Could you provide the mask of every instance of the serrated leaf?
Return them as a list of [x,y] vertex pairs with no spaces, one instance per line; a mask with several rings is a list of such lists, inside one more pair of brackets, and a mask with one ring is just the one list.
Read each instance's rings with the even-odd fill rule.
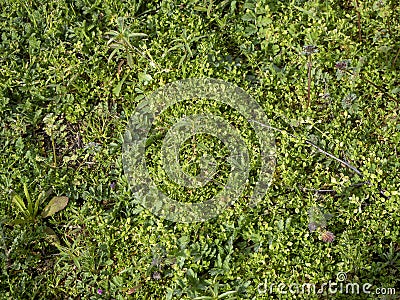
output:
[[65,208],[68,203],[68,197],[64,196],[60,196],[58,197],[53,197],[44,209],[41,214],[43,218],[45,218],[50,216]]

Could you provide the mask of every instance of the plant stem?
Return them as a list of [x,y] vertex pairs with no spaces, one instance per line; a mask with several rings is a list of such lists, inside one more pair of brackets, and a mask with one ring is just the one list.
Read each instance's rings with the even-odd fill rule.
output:
[[395,64],[400,53],[400,46],[399,48],[394,59],[392,63],[392,67],[395,67]]
[[[339,162],[356,173],[362,178],[364,178],[364,176],[361,171],[347,162],[342,160],[318,147],[317,145],[312,142],[308,140],[305,140],[305,142],[315,148],[320,152],[329,157]],[[292,137],[298,140],[300,140],[300,138],[299,137],[284,130],[267,125],[254,120],[249,120],[251,121],[259,124],[265,127],[287,134]],[[390,198],[384,194],[384,190],[378,188],[380,195],[387,199]],[[370,181],[366,181],[365,184],[371,185]]]
[[308,55],[308,91],[307,110],[310,106],[310,102],[311,100],[310,101],[311,93],[310,95],[311,83],[311,70],[312,64],[311,59],[311,55],[312,54]]
[[57,166],[56,153],[55,148],[55,144],[53,135],[52,133],[51,138],[52,145],[53,151],[54,165],[55,169]]
[[[373,86],[385,95],[396,103],[396,104],[398,108],[398,100],[392,96],[386,91],[384,89],[377,85],[376,84],[360,74],[360,78]],[[347,74],[352,75],[353,75],[350,71],[346,70]]]
[[358,19],[357,21],[358,25],[359,39],[361,43],[362,41],[361,24],[361,18],[359,9],[359,5],[358,0],[355,0],[356,4],[357,19]]

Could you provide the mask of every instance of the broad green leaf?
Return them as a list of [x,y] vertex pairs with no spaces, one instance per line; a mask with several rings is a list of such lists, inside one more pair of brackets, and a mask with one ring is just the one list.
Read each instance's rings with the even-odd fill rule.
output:
[[243,9],[255,9],[255,5],[254,4],[250,2],[246,2],[245,4],[244,2]]
[[46,234],[46,235],[45,239],[50,243],[54,245],[54,244],[59,245],[60,243],[59,239],[57,235],[53,229],[47,226],[45,226],[44,231]]
[[131,53],[129,51],[127,54],[127,59],[128,65],[132,68],[134,67],[133,58]]
[[110,62],[116,53],[118,52],[119,48],[117,48],[113,50],[108,59],[108,63],[110,63]]
[[53,197],[44,209],[41,214],[43,218],[49,217],[50,216],[65,208],[68,203],[69,198],[65,196],[61,196],[59,197]]
[[251,35],[257,32],[257,30],[258,30],[256,26],[252,24],[251,24],[245,28],[245,34],[247,35]]
[[138,78],[140,82],[150,82],[152,80],[152,76],[148,74],[140,72],[138,75]]
[[205,12],[207,11],[207,8],[201,6],[195,5],[193,9],[196,11],[200,11]]
[[119,83],[114,87],[113,92],[118,98],[123,84],[125,80],[127,77],[127,75],[125,75]]
[[245,21],[255,21],[256,19],[256,17],[253,12],[249,12],[242,16],[242,20]]
[[30,222],[32,220],[28,219],[23,219],[19,218],[17,219],[11,220],[4,222],[7,224],[12,226],[15,225],[22,225]]

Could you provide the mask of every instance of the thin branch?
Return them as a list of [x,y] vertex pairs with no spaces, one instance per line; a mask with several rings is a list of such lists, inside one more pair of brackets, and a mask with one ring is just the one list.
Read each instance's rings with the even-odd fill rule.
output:
[[372,85],[376,88],[383,93],[392,100],[396,102],[398,101],[398,100],[389,94],[388,93],[388,92],[384,90],[384,89],[377,85],[376,84],[365,77],[363,76],[362,78],[367,82]]
[[[299,187],[304,191],[312,191],[318,193],[327,193],[331,192],[332,193],[336,193],[336,190],[330,189],[321,189],[307,188],[300,186]],[[358,187],[370,183],[367,181],[362,182],[353,184],[352,184],[346,187],[346,188],[353,187]]]
[[394,59],[392,63],[392,67],[395,67],[395,64],[400,53],[400,46],[399,48]]
[[[359,73],[360,76],[362,80],[366,80],[365,81],[373,86],[385,95],[396,103],[396,104],[398,108],[398,100],[392,96],[386,91],[381,87],[377,85],[361,74]],[[351,75],[355,75],[350,72],[351,71],[345,70],[347,74]]]
[[[320,148],[312,142],[308,140],[305,140],[306,143],[314,147],[315,148],[320,152],[336,160],[341,163],[347,167],[351,169],[359,175],[362,176],[362,173],[358,169],[346,162],[327,152]],[[261,126],[269,128],[277,131],[286,133],[287,134],[296,139],[301,139],[297,136],[292,134],[287,132],[287,131],[276,128],[259,122],[254,120],[249,120],[251,121],[260,124]]]
[[311,99],[310,101],[311,93],[310,91],[311,87],[311,69],[312,65],[311,60],[311,55],[309,55],[308,68],[308,88],[307,109],[311,106],[310,105]]
[[291,136],[294,137],[295,137],[295,136],[291,134],[284,130],[274,127],[267,125],[252,119],[248,120],[255,123],[256,123],[262,126],[273,130],[278,131],[282,133],[286,133]]
[[359,9],[359,5],[358,0],[355,0],[356,4],[357,20],[358,26],[359,38],[360,42],[362,42],[362,38],[361,25],[361,18]]
[[328,156],[341,163],[355,172],[362,177],[363,177],[362,173],[358,169],[346,162],[325,151],[320,148],[316,145],[310,141],[309,140],[305,140],[306,143],[312,146],[318,150],[320,152]]
[[125,60],[121,60],[118,65],[117,73],[119,77],[120,73],[121,75],[122,67],[123,63],[124,65]]
[[332,189],[322,189],[306,188],[302,187],[300,188],[304,191],[312,191],[318,193],[328,193],[330,192],[335,193],[336,191]]
[[[305,142],[315,148],[320,152],[329,157],[339,162],[356,173],[362,178],[364,178],[364,177],[361,171],[347,162],[325,151],[316,145],[312,142],[308,140],[305,140]],[[279,129],[272,126],[267,125],[254,120],[248,120],[257,123],[264,127],[266,127],[279,132],[287,134],[292,137],[299,140],[301,139],[298,136],[291,134],[284,130]],[[386,192],[385,191],[378,188],[378,189],[381,195],[387,199],[391,197],[386,196],[384,192]],[[371,183],[368,181],[362,184],[367,184],[371,187]]]

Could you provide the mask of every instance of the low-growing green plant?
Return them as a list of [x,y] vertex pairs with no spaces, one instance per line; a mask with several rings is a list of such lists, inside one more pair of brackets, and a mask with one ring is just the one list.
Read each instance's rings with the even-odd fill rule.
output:
[[204,35],[202,36],[197,36],[194,34],[188,34],[186,30],[187,29],[183,29],[181,36],[175,39],[171,42],[172,47],[167,50],[163,55],[163,56],[167,55],[167,53],[177,50],[181,50],[181,58],[177,66],[181,66],[183,62],[187,59],[189,59],[193,58],[193,55],[192,44],[197,42],[201,39],[205,37]]
[[[378,0],[349,1],[326,0],[255,0],[233,1],[219,0],[113,1],[49,1],[42,2],[5,1],[0,12],[0,230],[0,299],[179,299],[235,297],[239,299],[293,299],[302,295],[259,293],[258,285],[264,283],[322,283],[335,279],[338,272],[346,272],[349,281],[391,287],[399,286],[399,168],[399,66],[400,6],[396,1]],[[179,165],[192,174],[202,170],[202,154],[216,159],[218,174],[207,188],[187,189],[173,182],[163,171],[160,154],[163,137],[180,118],[196,113],[216,113],[237,128],[249,149],[252,159],[248,185],[238,200],[217,217],[204,223],[180,224],[158,218],[134,201],[121,162],[122,137],[135,106],[147,95],[164,84],[191,77],[211,77],[231,82],[244,89],[259,103],[275,130],[277,162],[273,180],[263,200],[256,207],[249,207],[248,200],[258,176],[260,149],[247,119],[236,111],[212,99],[202,102],[190,98],[164,112],[153,123],[146,146],[146,165],[153,182],[178,201],[192,203],[212,198],[229,175],[230,163],[224,160],[228,149],[216,137],[204,133],[188,139],[179,150]],[[43,186],[50,186],[70,199],[66,209],[49,217],[43,212],[50,199],[28,186],[30,201],[21,187],[15,200],[7,192],[22,181],[31,182],[33,177]],[[309,300],[324,297],[362,299],[362,295],[306,295]],[[316,45],[320,52],[307,57],[301,55],[304,45]],[[365,298],[394,299],[396,295],[365,295]],[[339,70],[335,63],[347,59],[347,70]],[[307,213],[308,207],[316,207],[313,221]],[[329,222],[321,207],[335,215]],[[362,43],[359,37],[358,18],[362,24]],[[310,200],[310,192],[325,196]],[[57,232],[59,241],[50,233],[50,228]]]
[[[363,81],[377,89],[381,92],[388,98],[392,100],[393,100],[397,107],[399,107],[399,101],[393,96],[389,93],[383,88],[370,80],[364,75],[360,73],[361,65],[363,60],[361,59],[356,67],[352,67],[350,66],[350,62],[349,60],[345,60],[339,61],[335,63],[335,68],[339,69],[337,70],[338,78],[339,78],[346,74],[352,77],[353,79],[357,77],[361,79]],[[396,88],[392,92],[397,92]]]
[[238,298],[233,295],[237,293],[238,292],[233,290],[221,293],[220,295],[219,291],[220,287],[225,285],[220,284],[217,280],[218,276],[218,275],[214,277],[214,278],[210,285],[210,286],[207,287],[207,294],[212,294],[208,296],[201,296],[193,298],[193,300],[209,300],[228,299],[236,299]]
[[309,219],[308,229],[309,227],[310,232],[314,232],[314,231],[318,232],[322,241],[327,242],[333,242],[335,238],[334,234],[326,229],[327,225],[327,221],[333,216],[330,214],[324,214],[320,208],[316,206],[312,206],[308,211]]
[[[51,189],[46,192],[41,193],[35,198],[37,199],[32,198],[28,190],[28,186],[25,182],[23,185],[25,200],[18,194],[13,191],[12,194],[12,204],[15,210],[17,215],[23,215],[20,217],[15,219],[9,220],[6,222],[10,225],[23,225],[31,223],[34,224],[38,223],[42,219],[47,218],[64,209],[68,203],[68,197],[64,196],[55,196],[47,203],[45,207],[41,209],[41,206],[46,200],[51,193]],[[56,233],[49,227],[45,225],[44,231],[54,242],[58,243],[58,239]]]
[[125,26],[124,18],[120,17],[117,20],[118,30],[112,30],[105,33],[108,35],[109,39],[106,44],[113,50],[107,59],[109,63],[117,53],[121,51],[125,54],[126,60],[129,66],[133,69],[134,65],[133,54],[135,53],[140,55],[148,59],[142,50],[139,49],[140,46],[136,45],[131,40],[134,38],[143,38],[148,36],[144,33],[132,32]]
[[57,166],[56,141],[62,141],[65,139],[66,135],[65,128],[66,130],[66,125],[63,124],[63,119],[59,117],[52,113],[50,113],[44,117],[43,122],[45,124],[44,129],[45,133],[50,137],[51,141],[52,150],[53,156],[53,167],[56,168]]
[[306,108],[308,109],[310,107],[311,99],[311,80],[312,60],[312,54],[318,52],[318,48],[315,46],[311,45],[308,45],[303,47],[303,50],[304,48],[303,54],[307,55],[307,79],[308,77],[307,86],[307,104]]

